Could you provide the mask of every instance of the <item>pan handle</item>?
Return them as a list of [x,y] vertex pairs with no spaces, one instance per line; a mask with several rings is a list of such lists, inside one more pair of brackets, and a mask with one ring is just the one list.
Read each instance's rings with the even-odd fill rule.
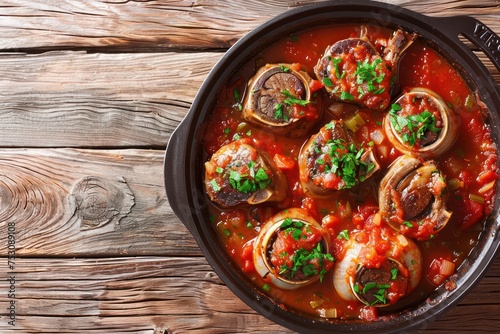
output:
[[451,17],[445,17],[433,18],[436,25],[440,30],[446,32],[449,37],[456,38],[458,41],[458,36],[461,35],[466,38],[485,53],[492,62],[496,68],[500,71],[500,37],[487,26],[477,19],[470,16],[455,16]]
[[186,117],[172,133],[167,146],[164,163],[164,179],[167,196],[170,207],[192,234],[194,231],[194,226],[190,223],[189,214],[191,211],[189,203],[186,180],[186,173],[189,166],[186,162],[186,146],[190,121],[189,117]]

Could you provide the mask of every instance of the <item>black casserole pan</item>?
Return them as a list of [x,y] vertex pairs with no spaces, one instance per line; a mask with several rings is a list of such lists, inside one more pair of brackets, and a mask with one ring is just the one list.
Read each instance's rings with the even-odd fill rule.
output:
[[209,200],[204,191],[203,180],[204,172],[202,138],[220,89],[248,60],[273,43],[293,33],[324,24],[351,23],[362,23],[396,29],[400,27],[411,32],[415,32],[449,61],[463,76],[473,91],[477,91],[480,98],[488,108],[493,139],[500,148],[499,110],[500,106],[500,90],[483,64],[462,41],[466,39],[484,52],[500,71],[500,38],[478,20],[467,16],[445,17],[429,17],[396,6],[368,1],[339,0],[308,5],[284,13],[256,28],[230,48],[209,74],[199,91],[188,114],[172,135],[168,144],[165,161],[165,184],[170,205],[195,238],[207,260],[226,285],[241,299],[259,313],[284,326],[302,333],[381,332],[400,332],[421,327],[452,306],[479,281],[498,252],[500,241],[500,221],[498,214],[500,201],[497,193],[494,211],[487,221],[478,244],[453,276],[457,286],[452,292],[440,287],[427,299],[384,321],[371,322],[351,321],[324,321],[298,316],[281,308],[257,290],[232,262],[219,242],[216,232],[208,217],[207,204]]

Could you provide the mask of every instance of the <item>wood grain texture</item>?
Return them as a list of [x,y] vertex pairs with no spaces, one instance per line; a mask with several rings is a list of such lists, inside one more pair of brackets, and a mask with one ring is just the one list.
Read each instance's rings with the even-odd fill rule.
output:
[[190,53],[88,54],[84,52],[52,52],[36,55],[0,55],[0,90],[2,94],[0,101],[0,147],[144,147],[165,148],[171,133],[183,118],[203,81],[222,53]]
[[[173,257],[137,257],[94,259],[79,258],[63,260],[46,258],[34,259],[19,259],[16,263],[16,309],[17,313],[16,330],[23,333],[80,333],[84,332],[107,333],[242,333],[294,333],[257,314],[237,298],[232,293],[220,280],[202,257]],[[420,333],[495,333],[500,326],[497,308],[492,307],[500,296],[497,279],[500,275],[500,259],[498,259],[479,285],[456,306],[435,321],[424,324]],[[0,320],[0,332],[9,332],[10,327]],[[0,282],[0,291],[7,290],[7,281],[3,278]],[[470,319],[466,324],[461,320],[462,316]]]
[[[54,256],[65,257],[82,256],[93,257],[151,255],[176,256],[201,255],[197,245],[172,211],[167,201],[164,187],[163,170],[164,150],[83,150],[61,149],[47,150],[37,149],[0,150],[0,235],[7,236],[7,222],[16,223],[16,252],[18,256],[27,257]],[[101,188],[100,192],[91,190],[81,191],[82,186],[90,188],[94,185]],[[84,182],[88,177],[103,180],[100,182]],[[0,246],[0,254],[5,256],[8,248]]]
[[[271,18],[289,9],[320,1],[271,0],[266,1],[252,0],[243,1],[235,0],[218,1],[214,0],[171,0],[167,2],[159,1],[125,1],[119,0],[105,1],[89,0],[83,4],[69,0],[61,1],[52,0],[48,1],[36,0],[31,1],[15,0],[5,0],[0,7],[0,11],[2,34],[0,38],[0,50],[45,50],[74,48],[89,49],[102,49],[120,51],[130,51],[160,49],[210,49],[227,48],[252,29]],[[444,1],[438,3],[432,0],[385,0],[380,2],[395,4],[424,14],[445,16],[466,14],[471,15],[481,20],[495,31],[500,31],[500,23],[496,16],[499,12],[498,0],[491,1],[487,0]]]
[[[2,94],[0,101],[0,147],[42,147],[129,148],[134,147],[165,148],[171,134],[186,114],[196,94],[210,70],[222,56],[221,52],[178,53],[92,54],[82,52],[63,51],[33,55],[19,54],[0,55],[0,90]],[[499,85],[500,74],[483,53],[476,53],[486,65]]]

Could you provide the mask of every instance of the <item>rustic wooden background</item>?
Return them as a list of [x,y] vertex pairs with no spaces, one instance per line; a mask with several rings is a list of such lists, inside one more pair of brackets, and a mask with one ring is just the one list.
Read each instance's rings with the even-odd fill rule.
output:
[[[240,301],[225,287],[206,262],[194,240],[169,207],[163,184],[163,157],[170,134],[186,114],[200,85],[214,64],[234,42],[259,24],[287,10],[313,1],[247,0],[141,1],[1,0],[0,8],[0,333],[7,333],[292,333],[256,313]],[[459,304],[438,320],[426,326],[425,333],[480,333],[500,331],[500,260],[498,258],[479,285]],[[430,16],[472,15],[500,34],[500,0],[385,0]],[[16,258],[14,272],[8,269],[7,222],[16,224]],[[16,327],[8,324],[8,279],[15,272]],[[499,84],[500,75],[482,54],[478,53]]]

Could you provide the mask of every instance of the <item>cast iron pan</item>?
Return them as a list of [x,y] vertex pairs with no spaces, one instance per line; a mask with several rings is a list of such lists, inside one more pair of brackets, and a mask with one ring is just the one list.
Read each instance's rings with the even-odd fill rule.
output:
[[327,322],[298,315],[282,309],[257,290],[232,262],[219,242],[216,232],[208,218],[207,204],[209,200],[205,194],[203,183],[203,148],[201,143],[207,122],[215,104],[218,92],[228,79],[254,55],[284,37],[308,28],[325,24],[348,23],[361,23],[395,29],[399,27],[417,33],[429,44],[443,55],[465,78],[472,90],[477,90],[480,97],[490,110],[489,121],[494,142],[500,147],[499,111],[496,107],[500,108],[500,90],[486,68],[459,36],[464,37],[485,53],[500,71],[500,38],[481,22],[469,16],[441,17],[429,17],[396,6],[368,1],[340,0],[313,4],[301,7],[278,16],[255,29],[230,48],[209,74],[198,93],[187,116],[172,135],[168,144],[165,161],[165,183],[169,202],[173,210],[193,235],[209,263],[227,286],[241,299],[259,313],[284,326],[302,333],[382,332],[389,333],[420,328],[456,303],[460,298],[478,282],[494,259],[498,252],[500,241],[500,221],[498,214],[500,202],[498,194],[493,213],[488,219],[478,244],[460,267],[454,277],[457,288],[450,292],[440,287],[427,299],[394,316],[378,322],[340,321]]

